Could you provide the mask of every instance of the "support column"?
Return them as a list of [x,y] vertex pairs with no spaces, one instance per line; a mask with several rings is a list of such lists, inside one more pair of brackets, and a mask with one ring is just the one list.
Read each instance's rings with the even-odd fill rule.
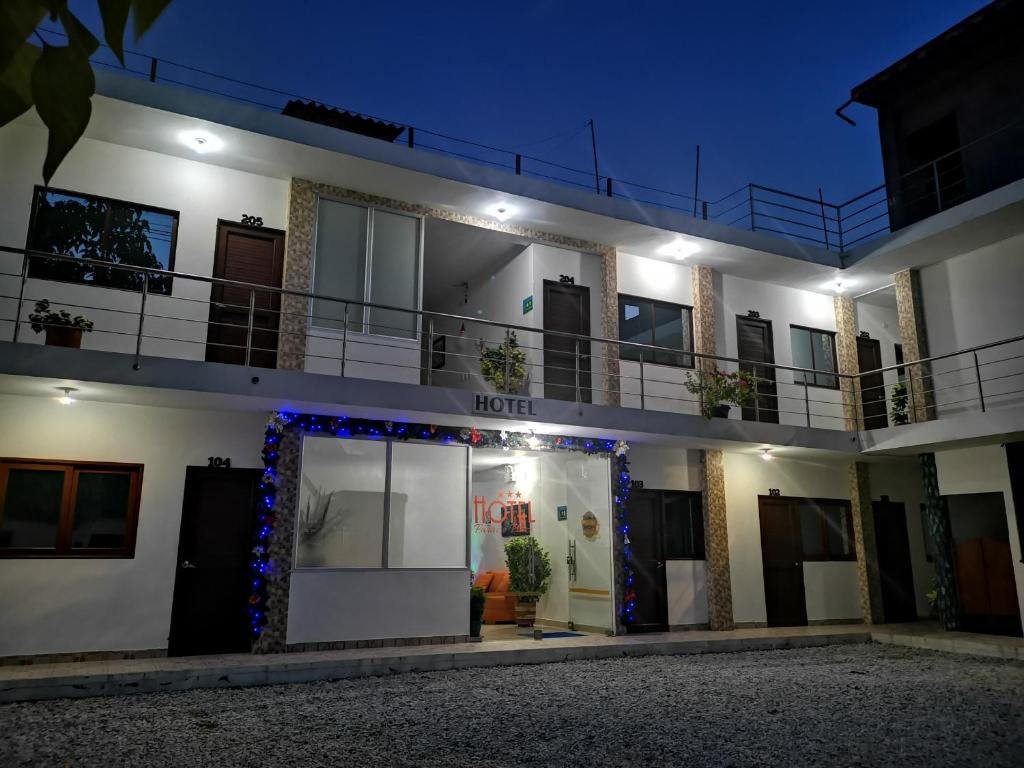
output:
[[952,536],[948,508],[940,494],[934,453],[928,453],[919,455],[925,499],[925,524],[932,543],[932,551],[936,581],[937,603],[941,621],[947,631],[960,629],[962,611],[956,584],[955,571],[952,553]]
[[912,423],[934,419],[934,402],[929,365],[909,365],[913,361],[929,357],[918,270],[907,269],[894,275],[900,335],[904,357],[909,400],[908,413]]
[[[694,351],[703,354],[716,354],[716,333],[714,287],[713,288],[714,272],[710,267],[697,265],[692,268],[691,274],[693,298]],[[704,371],[714,370],[717,366],[714,360],[698,360],[697,369]]]
[[[290,186],[288,219],[283,276],[283,287],[288,290],[307,292],[311,290],[317,200],[315,188],[312,182],[293,178]],[[281,369],[304,370],[306,349],[306,334],[311,304],[305,297],[284,294],[281,304],[280,328],[277,367]]]
[[[857,352],[857,326],[854,302],[850,297],[836,296],[834,300],[834,312],[837,331],[836,342],[838,370],[840,374],[856,375],[859,371],[859,364]],[[858,378],[848,378],[842,375],[840,382],[845,427],[846,431],[856,431],[862,423],[860,408],[860,382]]]
[[853,462],[848,469],[849,489],[853,519],[854,544],[857,560],[858,582],[862,617],[865,625],[884,623],[884,615],[871,496],[869,477],[869,465],[864,462]]
[[702,500],[704,527],[707,595],[709,628],[713,630],[729,630],[734,628],[728,534],[727,528],[723,455],[722,450],[706,450],[701,452],[702,488]]
[[[618,339],[618,310],[617,275],[617,252],[615,248],[605,248],[601,254],[602,300],[602,313],[600,334],[606,339]],[[605,389],[604,400],[607,405],[620,405],[620,362],[618,348],[609,345],[604,351]]]
[[277,519],[269,540],[269,559],[271,570],[266,576],[267,601],[265,608],[267,621],[252,650],[256,653],[282,653],[286,651],[290,579],[300,480],[300,463],[303,437],[297,430],[287,430],[278,446],[279,458],[277,468],[277,489],[273,511]]

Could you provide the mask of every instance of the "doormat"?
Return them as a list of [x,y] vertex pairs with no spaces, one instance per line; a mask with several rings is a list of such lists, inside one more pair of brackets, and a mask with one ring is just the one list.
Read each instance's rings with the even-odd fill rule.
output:
[[552,632],[543,632],[542,639],[560,638],[567,637],[579,637],[585,635],[582,633],[567,631],[554,631]]

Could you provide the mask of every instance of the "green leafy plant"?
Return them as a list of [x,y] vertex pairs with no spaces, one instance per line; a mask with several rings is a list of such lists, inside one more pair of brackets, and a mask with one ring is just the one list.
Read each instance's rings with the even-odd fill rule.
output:
[[470,619],[472,623],[481,621],[485,607],[486,599],[486,595],[485,590],[481,587],[471,587],[470,600]]
[[714,416],[715,409],[721,405],[735,405],[741,407],[749,404],[753,400],[755,389],[755,377],[750,373],[741,371],[733,372],[725,372],[716,370],[688,373],[684,385],[689,392],[701,397],[702,415],[709,420]]
[[525,382],[527,374],[526,357],[525,353],[519,346],[515,332],[509,335],[508,340],[493,348],[489,348],[481,342],[481,350],[480,367],[482,376],[499,392],[518,393]]
[[890,414],[895,425],[909,424],[909,418],[908,405],[909,403],[907,387],[905,382],[899,382],[892,386],[891,395],[891,407]]
[[27,316],[34,332],[39,333],[51,327],[69,327],[88,332],[93,331],[94,323],[81,315],[71,316],[67,310],[51,310],[49,300],[39,300],[35,306],[35,310]]
[[514,537],[505,544],[506,563],[510,574],[510,592],[530,593],[520,597],[520,602],[532,602],[548,591],[552,572],[549,554],[542,548],[533,536]]
[[[99,41],[69,8],[69,0],[1,0],[0,5],[0,127],[14,120],[33,106],[49,131],[47,152],[42,171],[44,181],[48,184],[59,165],[83,134],[91,118],[91,98],[95,91],[95,77],[89,59],[99,46]],[[136,42],[144,35],[172,0],[97,0],[105,41],[124,67],[124,36],[131,15]],[[68,43],[64,46],[53,46],[37,30],[46,17],[62,26]],[[33,38],[41,45],[30,43]]]

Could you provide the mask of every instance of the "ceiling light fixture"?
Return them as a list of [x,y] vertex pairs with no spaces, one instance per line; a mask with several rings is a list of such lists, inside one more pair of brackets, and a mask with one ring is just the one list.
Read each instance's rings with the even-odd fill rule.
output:
[[772,461],[775,457],[771,453],[771,449],[762,449],[761,458],[765,461]]
[[663,256],[669,256],[678,260],[682,260],[699,251],[701,247],[696,243],[682,238],[678,238],[672,242],[661,246],[656,251],[657,254]]
[[179,137],[182,143],[189,147],[198,154],[205,154],[218,151],[223,148],[224,144],[222,140],[207,132],[203,131],[187,131],[181,133]]
[[517,209],[513,206],[506,203],[501,203],[490,206],[486,211],[487,214],[497,219],[501,222],[505,222],[517,214]]
[[61,405],[69,405],[75,402],[75,399],[71,397],[71,392],[78,391],[74,388],[70,387],[57,387],[58,391],[64,392],[62,396],[55,398]]
[[847,286],[841,280],[837,279],[832,283],[832,288],[835,293],[840,294],[845,292]]

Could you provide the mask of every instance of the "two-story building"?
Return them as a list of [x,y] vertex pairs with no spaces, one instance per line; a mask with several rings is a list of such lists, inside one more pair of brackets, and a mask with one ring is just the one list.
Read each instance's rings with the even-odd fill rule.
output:
[[[549,180],[547,168],[514,153],[485,165],[440,150],[427,133],[298,103],[272,108],[166,83],[100,71],[90,127],[46,188],[38,180],[47,134],[33,113],[0,130],[0,657],[191,653],[438,642],[468,634],[470,583],[487,587],[494,622],[515,617],[503,582],[506,543],[530,533],[549,556],[553,574],[535,610],[543,626],[601,632],[916,620],[938,610],[947,627],[1019,633],[1024,591],[1022,556],[1024,336],[1024,181],[1020,177],[842,251],[735,225],[713,208],[643,204],[600,175],[588,189]],[[72,332],[39,301],[92,323]]]

